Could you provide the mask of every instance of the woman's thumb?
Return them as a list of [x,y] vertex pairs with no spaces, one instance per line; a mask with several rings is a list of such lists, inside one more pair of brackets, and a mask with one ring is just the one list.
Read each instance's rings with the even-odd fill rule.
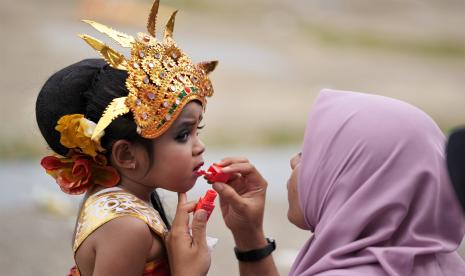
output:
[[226,184],[217,182],[219,183],[214,183],[213,186],[214,190],[218,193],[220,198],[222,202],[226,202],[230,205],[238,205],[238,207],[241,203],[241,196],[230,186]]

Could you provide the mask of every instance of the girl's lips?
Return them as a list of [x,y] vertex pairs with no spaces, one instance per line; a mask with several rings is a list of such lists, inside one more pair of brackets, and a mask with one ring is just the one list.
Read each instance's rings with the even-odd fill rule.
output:
[[193,171],[198,172],[200,169],[204,164],[204,162],[202,162],[196,166]]

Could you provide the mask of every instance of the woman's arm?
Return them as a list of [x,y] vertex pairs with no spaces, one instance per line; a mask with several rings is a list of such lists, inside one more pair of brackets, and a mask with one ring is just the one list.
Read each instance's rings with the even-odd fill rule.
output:
[[[220,183],[214,183],[213,188],[219,193],[221,209],[225,223],[232,233],[236,244],[237,249],[243,252],[262,248],[267,245],[263,229],[263,222],[267,183],[253,165],[245,158],[227,158],[217,164],[223,167],[222,172],[234,174],[228,184]],[[279,275],[271,254],[266,257],[258,261],[252,262],[245,262],[239,261],[239,265],[240,275],[244,276],[253,275]]]
[[[244,276],[255,275],[279,275],[273,258],[271,254],[266,257],[258,261],[254,262],[243,262],[239,261],[239,267],[240,275]],[[267,242],[263,231],[258,231],[255,233],[233,233],[236,244],[236,248],[241,251],[247,251],[265,247],[268,243]]]

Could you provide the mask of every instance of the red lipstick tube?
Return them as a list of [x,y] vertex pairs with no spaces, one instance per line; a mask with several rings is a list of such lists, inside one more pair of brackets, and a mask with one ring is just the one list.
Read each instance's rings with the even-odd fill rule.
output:
[[203,210],[207,211],[207,221],[215,207],[214,201],[217,195],[216,191],[209,189],[203,198],[201,197],[198,202],[195,208],[194,212],[199,209],[203,209]]
[[222,167],[214,164],[215,165],[211,165],[207,171],[201,170],[197,172],[198,176],[202,175],[210,182],[217,182],[228,183],[226,182],[230,180],[231,174],[222,172]]

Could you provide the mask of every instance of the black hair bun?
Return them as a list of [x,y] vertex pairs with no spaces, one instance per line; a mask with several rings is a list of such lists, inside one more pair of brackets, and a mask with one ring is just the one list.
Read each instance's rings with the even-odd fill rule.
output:
[[87,100],[85,95],[91,94],[88,91],[93,89],[93,84],[96,77],[107,63],[102,59],[86,59],[71,65],[53,74],[46,82],[39,93],[36,104],[36,119],[40,130],[47,143],[53,151],[61,155],[66,155],[69,149],[60,144],[60,134],[55,128],[58,120],[64,115],[77,113],[84,114],[86,111]]

